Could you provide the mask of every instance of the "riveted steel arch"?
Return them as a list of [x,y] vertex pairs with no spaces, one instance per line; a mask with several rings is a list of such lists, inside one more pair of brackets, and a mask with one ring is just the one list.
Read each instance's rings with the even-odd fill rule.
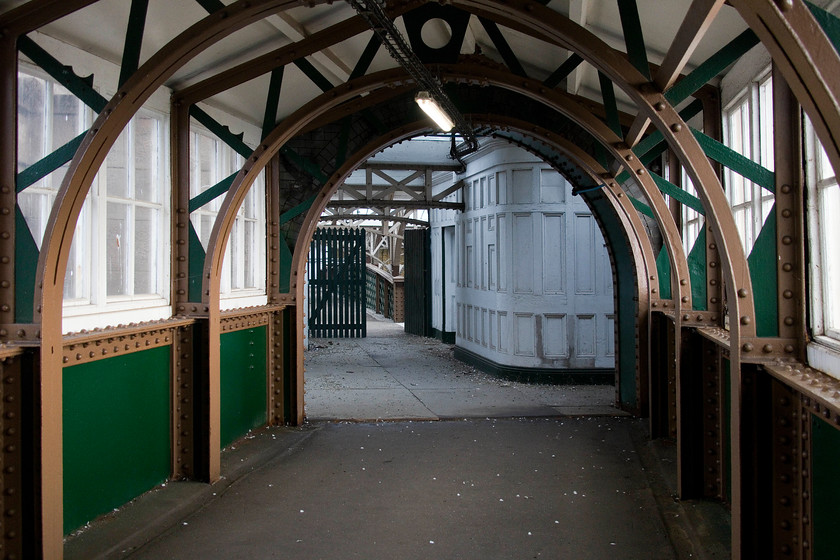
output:
[[[62,484],[63,479],[62,450],[62,335],[61,331],[63,283],[71,243],[82,204],[95,176],[114,142],[146,100],[179,68],[208,47],[237,30],[272,13],[298,5],[294,0],[240,0],[208,16],[183,32],[147,60],[123,85],[100,113],[75,154],[64,177],[49,219],[37,267],[34,306],[36,312],[34,320],[41,323],[41,371],[40,401],[50,404],[51,413],[42,415],[40,445],[43,450],[40,478],[42,519],[41,535],[44,557],[61,557],[63,529]],[[211,475],[219,476],[217,468]]]
[[[270,133],[256,150],[234,180],[223,204],[210,241],[205,266],[205,285],[203,293],[212,317],[217,305],[219,274],[226,236],[229,235],[236,212],[254,178],[287,141],[303,130],[308,129],[313,122],[329,122],[334,111],[340,115],[344,110],[343,102],[356,98],[360,92],[383,90],[385,97],[394,97],[403,91],[403,87],[394,88],[382,87],[391,84],[402,84],[406,78],[401,71],[391,70],[356,80],[334,89],[314,100],[286,119]],[[637,256],[647,254],[648,259],[638,258],[644,276],[638,284],[646,292],[641,296],[643,312],[648,313],[647,273],[653,269],[653,257],[649,242],[645,239],[646,249],[639,247],[639,243],[631,243]],[[320,212],[315,210],[327,203],[327,187],[322,187],[314,205],[310,210],[309,220],[316,220]],[[625,213],[638,223],[639,218],[635,210],[625,198],[623,207],[617,202],[618,214]],[[407,131],[401,128],[388,138],[391,143],[416,133],[416,126]],[[644,239],[646,235],[639,221],[636,228],[630,227],[628,238]],[[297,240],[297,249],[293,255],[293,259],[303,259],[300,247],[307,234],[305,229]],[[374,142],[366,155],[370,155],[389,143],[381,139]],[[294,260],[292,270],[300,277],[302,260]],[[359,161],[357,156],[353,163],[344,166],[349,172]],[[611,193],[608,197],[610,201],[622,200]],[[304,227],[312,228],[312,222],[304,220]],[[601,170],[596,177],[604,178],[605,171]],[[290,282],[292,288],[297,288],[293,277]],[[336,185],[340,181],[333,179],[331,184]],[[458,79],[452,76],[445,74],[447,78]],[[593,167],[598,165],[591,161]]]
[[[516,30],[523,31],[550,43],[570,49],[597,68],[623,89],[656,126],[683,163],[697,190],[706,212],[707,218],[719,241],[723,271],[729,294],[732,339],[739,342],[742,335],[752,337],[755,333],[753,299],[748,265],[739,241],[735,224],[721,185],[705,154],[691,133],[689,128],[671,105],[627,59],[625,55],[610,47],[601,39],[568,18],[538,4],[526,0],[498,1],[454,0],[454,4],[477,14],[485,15]],[[644,174],[644,167],[631,166],[631,175]]]

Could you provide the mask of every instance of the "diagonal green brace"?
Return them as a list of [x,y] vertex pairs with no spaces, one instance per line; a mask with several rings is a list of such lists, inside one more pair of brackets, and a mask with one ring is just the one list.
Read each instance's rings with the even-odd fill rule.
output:
[[382,42],[379,36],[375,32],[371,37],[366,47],[348,79],[350,81],[359,77],[364,76],[378,51],[381,46]]
[[671,268],[670,257],[666,245],[663,245],[656,259],[656,263],[659,285],[660,297],[663,299],[671,299],[672,295],[671,288]]
[[309,210],[315,200],[317,195],[313,195],[312,197],[285,212],[280,216],[279,225],[282,225],[290,221],[296,217]]
[[651,218],[654,218],[654,215],[650,207],[644,203],[633,197],[629,197],[630,201],[637,210],[641,213]]
[[294,61],[294,64],[318,87],[324,92],[326,92],[334,88],[333,84],[316,69],[309,61],[304,58],[299,59]]
[[766,168],[697,130],[692,128],[692,132],[703,150],[708,157],[773,193],[775,192],[775,174]]
[[71,160],[87,132],[86,131],[54,151],[17,174],[16,181],[16,192],[19,193],[35,183],[45,177]]
[[133,73],[138,69],[141,51],[149,0],[132,0],[131,5],[125,39],[119,81],[121,87]]
[[261,135],[263,139],[275,128],[276,124],[277,112],[284,72],[284,67],[274,68],[271,74],[269,89],[268,91]]
[[616,97],[612,81],[603,73],[599,72],[599,77],[601,92],[603,100],[603,104],[606,112],[606,119],[607,125],[620,137],[624,137],[620,123]]
[[618,7],[629,60],[643,75],[646,79],[651,80],[649,64],[647,57],[641,23],[636,0],[618,0]]
[[582,57],[576,53],[572,53],[543,83],[546,87],[555,88],[585,60]]
[[707,289],[706,285],[707,281],[706,250],[706,229],[701,225],[699,234],[687,258],[687,261],[691,284],[692,309],[698,311],[703,311],[707,309]]
[[213,186],[204,191],[189,201],[189,212],[191,213],[218,197],[225,193],[229,190],[232,183],[238,172],[235,172]]
[[499,53],[507,66],[515,74],[523,77],[527,77],[524,69],[499,28],[497,24],[493,21],[483,17],[478,18]]
[[106,106],[107,100],[93,88],[93,75],[83,78],[74,73],[71,67],[62,64],[45,50],[27,36],[20,36],[18,40],[18,49],[58,82],[65,87],[85,104],[98,113]]
[[206,258],[206,252],[193,226],[192,221],[189,221],[189,242],[188,279],[188,300],[191,302],[202,302],[202,288],[204,265]]
[[221,2],[221,0],[196,0],[196,2],[210,14],[222,9],[226,6]]
[[774,337],[779,335],[778,324],[778,289],[776,215],[776,207],[774,203],[748,258],[748,262],[754,297],[756,333],[758,337]]
[[196,105],[191,105],[189,111],[190,115],[214,134],[236,152],[246,159],[252,155],[253,151],[243,140],[244,133],[235,134],[226,126],[221,124]]
[[805,3],[820,26],[833,45],[836,51],[840,54],[840,18],[821,8],[807,1]]
[[657,188],[664,194],[670,196],[686,206],[705,216],[705,210],[697,197],[690,194],[681,188],[668,181],[656,173],[650,172],[650,174],[656,184]]
[[677,105],[694,93],[738,59],[760,41],[753,31],[748,29],[731,41],[665,92],[666,99],[673,105]]
[[20,208],[16,203],[15,210],[15,265],[14,269],[15,281],[15,322],[22,323],[32,323],[34,315],[34,303],[35,285],[39,255],[39,250]]

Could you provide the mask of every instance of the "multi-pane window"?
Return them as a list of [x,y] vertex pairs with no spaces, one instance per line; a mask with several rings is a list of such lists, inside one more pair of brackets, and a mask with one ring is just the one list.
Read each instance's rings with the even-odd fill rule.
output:
[[[221,286],[222,297],[237,297],[246,292],[265,293],[265,232],[264,227],[265,189],[264,175],[260,174],[250,189],[235,218],[223,263]],[[191,135],[191,198],[211,188],[238,171],[244,163],[243,158],[228,146],[216,138],[200,131],[193,131]],[[224,199],[222,194],[190,214],[192,223],[203,246],[207,247],[215,221]]]
[[163,123],[161,117],[150,112],[141,110],[123,131],[110,151],[105,161],[105,184],[100,186],[100,198],[105,199],[99,205],[99,218],[104,205],[105,243],[106,294],[109,298],[134,296],[162,295],[164,291],[162,287],[164,262],[161,255],[167,222],[164,213],[162,165],[163,153]]
[[[703,226],[703,216],[698,212],[685,204],[681,204],[682,227],[683,233],[682,239],[684,250],[687,256],[691,252]],[[697,192],[693,184],[684,167],[681,167],[681,182],[682,190],[696,197]]]
[[[20,71],[18,82],[18,136],[17,171],[21,172],[84,132],[92,121],[92,113],[86,106],[64,87],[42,76]],[[53,203],[60,184],[69,166],[65,164],[55,171],[31,185],[18,195],[18,203],[29,227],[36,245],[40,249]],[[86,202],[76,229],[65,276],[64,300],[90,300],[90,253],[81,249],[89,245],[90,204]]]
[[[772,79],[768,74],[750,85],[724,112],[724,124],[726,145],[735,151],[772,171],[774,167],[773,148]],[[745,251],[749,254],[773,205],[773,194],[728,168],[725,177],[726,192]]]
[[[117,304],[121,310],[165,304],[168,293],[168,223],[165,204],[168,182],[165,176],[165,122],[162,114],[142,108],[116,140],[92,185],[76,225],[64,282],[64,303],[75,308],[64,315],[86,314],[90,311],[107,312],[109,304]],[[18,81],[18,172],[22,171],[86,131],[93,117],[92,112],[64,87],[33,70],[21,69]],[[31,185],[18,195],[18,203],[36,244],[40,250],[53,202],[69,165],[65,164],[52,173]],[[126,302],[143,301],[126,307]]]
[[840,340],[840,265],[836,256],[840,253],[840,222],[837,218],[840,214],[840,190],[836,174],[825,152],[810,126],[806,126],[806,151],[808,162],[808,207],[812,265],[810,270],[813,299],[812,327],[815,335],[824,335]]

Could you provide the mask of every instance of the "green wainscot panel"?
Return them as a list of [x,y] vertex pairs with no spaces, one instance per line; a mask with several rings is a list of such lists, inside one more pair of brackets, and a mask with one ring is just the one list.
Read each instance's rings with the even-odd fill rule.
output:
[[223,334],[221,338],[221,364],[220,383],[221,423],[220,432],[221,446],[225,447],[246,433],[251,429],[265,424],[267,416],[266,404],[267,364],[266,352],[267,348],[267,328],[263,327],[239,330]]
[[840,535],[840,515],[838,515],[838,504],[840,504],[840,430],[813,414],[811,423],[812,431],[811,441],[812,449],[812,506],[813,560],[825,560],[838,558],[837,536]]
[[63,368],[64,532],[68,533],[100,515],[120,506],[166,480],[170,474],[171,439],[170,424],[170,347],[162,347]]

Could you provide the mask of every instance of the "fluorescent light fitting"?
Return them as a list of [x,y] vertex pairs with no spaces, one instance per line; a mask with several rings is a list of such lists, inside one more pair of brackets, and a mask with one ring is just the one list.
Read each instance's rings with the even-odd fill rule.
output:
[[448,132],[453,128],[454,124],[450,117],[443,110],[427,91],[421,91],[416,94],[415,100],[423,111],[431,118],[433,119],[440,129],[444,132]]

